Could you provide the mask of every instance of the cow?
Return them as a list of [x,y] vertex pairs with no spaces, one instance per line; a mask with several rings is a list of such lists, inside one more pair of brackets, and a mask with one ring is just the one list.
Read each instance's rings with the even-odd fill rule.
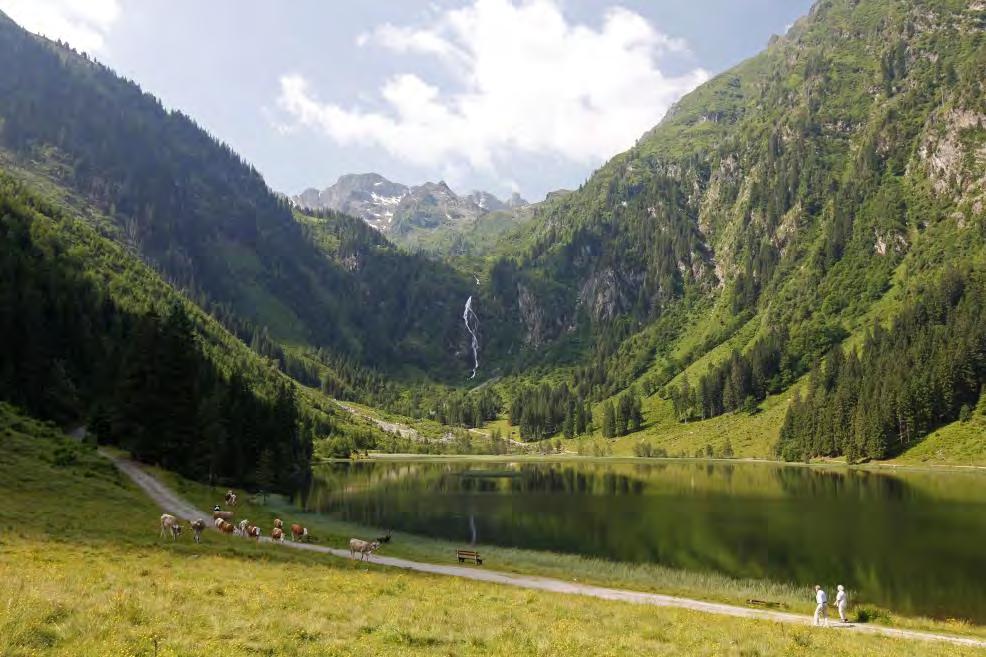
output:
[[176,517],[167,513],[165,513],[160,516],[160,537],[163,538],[170,534],[173,541],[176,540],[181,533],[182,529],[180,522]]
[[214,510],[213,515],[213,519],[222,519],[228,521],[232,519],[233,515],[232,511],[226,511]]
[[194,532],[194,536],[193,536],[195,543],[200,543],[202,533],[206,526],[206,524],[204,520],[200,518],[190,523],[190,526]]
[[227,506],[235,506],[237,497],[235,493],[231,490],[228,490],[225,495],[224,499]]
[[228,521],[221,519],[219,519],[221,523],[218,527],[221,532],[225,534],[233,534],[236,528],[234,524]]
[[368,559],[370,555],[380,547],[380,543],[376,541],[368,542],[355,538],[351,538],[349,542],[349,547],[351,555],[351,558],[355,559],[356,553],[360,553],[362,561]]
[[262,533],[260,527],[251,524],[245,527],[243,535],[248,538],[251,538],[259,542]]
[[274,542],[283,543],[284,538],[284,534],[283,529],[278,527],[273,527],[271,534],[271,538]]
[[247,519],[242,519],[238,525],[238,534],[242,536],[247,536],[247,528],[252,526]]
[[291,524],[291,531],[292,541],[298,541],[307,540],[309,536],[307,528],[302,526],[298,524]]
[[214,526],[218,529],[222,530],[221,529],[223,525],[226,521],[222,518],[221,517],[217,517],[215,518],[214,519]]
[[277,518],[275,518],[273,524],[274,527],[283,530],[283,523],[281,519]]

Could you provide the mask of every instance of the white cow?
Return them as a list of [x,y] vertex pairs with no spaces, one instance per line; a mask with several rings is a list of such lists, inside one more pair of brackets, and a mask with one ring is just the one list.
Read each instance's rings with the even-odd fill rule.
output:
[[362,561],[368,559],[370,555],[380,547],[380,543],[376,541],[369,542],[354,538],[349,541],[349,547],[351,555],[351,558],[355,559],[356,553],[360,553]]
[[197,544],[201,542],[201,537],[202,533],[206,526],[205,521],[200,518],[189,524],[193,530],[194,534],[194,540]]
[[176,540],[181,533],[182,528],[180,523],[176,517],[167,513],[165,513],[160,516],[160,537],[164,538],[170,535],[173,541]]

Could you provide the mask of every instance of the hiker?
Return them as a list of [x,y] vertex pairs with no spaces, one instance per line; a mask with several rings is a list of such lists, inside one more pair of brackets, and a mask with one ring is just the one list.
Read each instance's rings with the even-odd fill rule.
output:
[[824,622],[824,626],[828,626],[827,613],[827,596],[825,592],[819,585],[815,585],[814,589],[815,591],[816,607],[814,615],[814,625],[817,626]]
[[843,586],[841,584],[837,586],[837,591],[836,604],[840,618],[843,623],[848,623],[845,613],[847,605],[847,595]]

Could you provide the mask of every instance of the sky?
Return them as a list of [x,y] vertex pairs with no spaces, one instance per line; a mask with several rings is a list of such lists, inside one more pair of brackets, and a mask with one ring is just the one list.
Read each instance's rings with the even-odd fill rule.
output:
[[160,98],[165,106],[181,110],[256,166],[273,189],[293,195],[308,187],[324,188],[346,173],[376,172],[405,185],[444,180],[460,194],[479,188],[506,198],[515,190],[530,200],[540,200],[550,190],[576,187],[607,159],[632,146],[637,138],[660,121],[671,104],[699,84],[763,49],[772,34],[781,34],[811,6],[811,0],[397,0],[388,2],[213,0],[0,0],[0,9],[24,27],[83,50]]

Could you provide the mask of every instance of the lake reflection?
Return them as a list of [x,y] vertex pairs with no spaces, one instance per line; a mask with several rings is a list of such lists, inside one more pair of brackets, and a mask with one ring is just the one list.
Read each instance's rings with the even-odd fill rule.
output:
[[986,477],[976,474],[919,472],[887,474],[855,470],[825,470],[757,464],[699,463],[501,463],[433,462],[334,463],[317,467],[304,506],[352,522],[452,540],[587,555],[621,561],[658,563],[682,568],[801,583],[844,583],[865,599],[901,613],[963,618],[986,623]]

